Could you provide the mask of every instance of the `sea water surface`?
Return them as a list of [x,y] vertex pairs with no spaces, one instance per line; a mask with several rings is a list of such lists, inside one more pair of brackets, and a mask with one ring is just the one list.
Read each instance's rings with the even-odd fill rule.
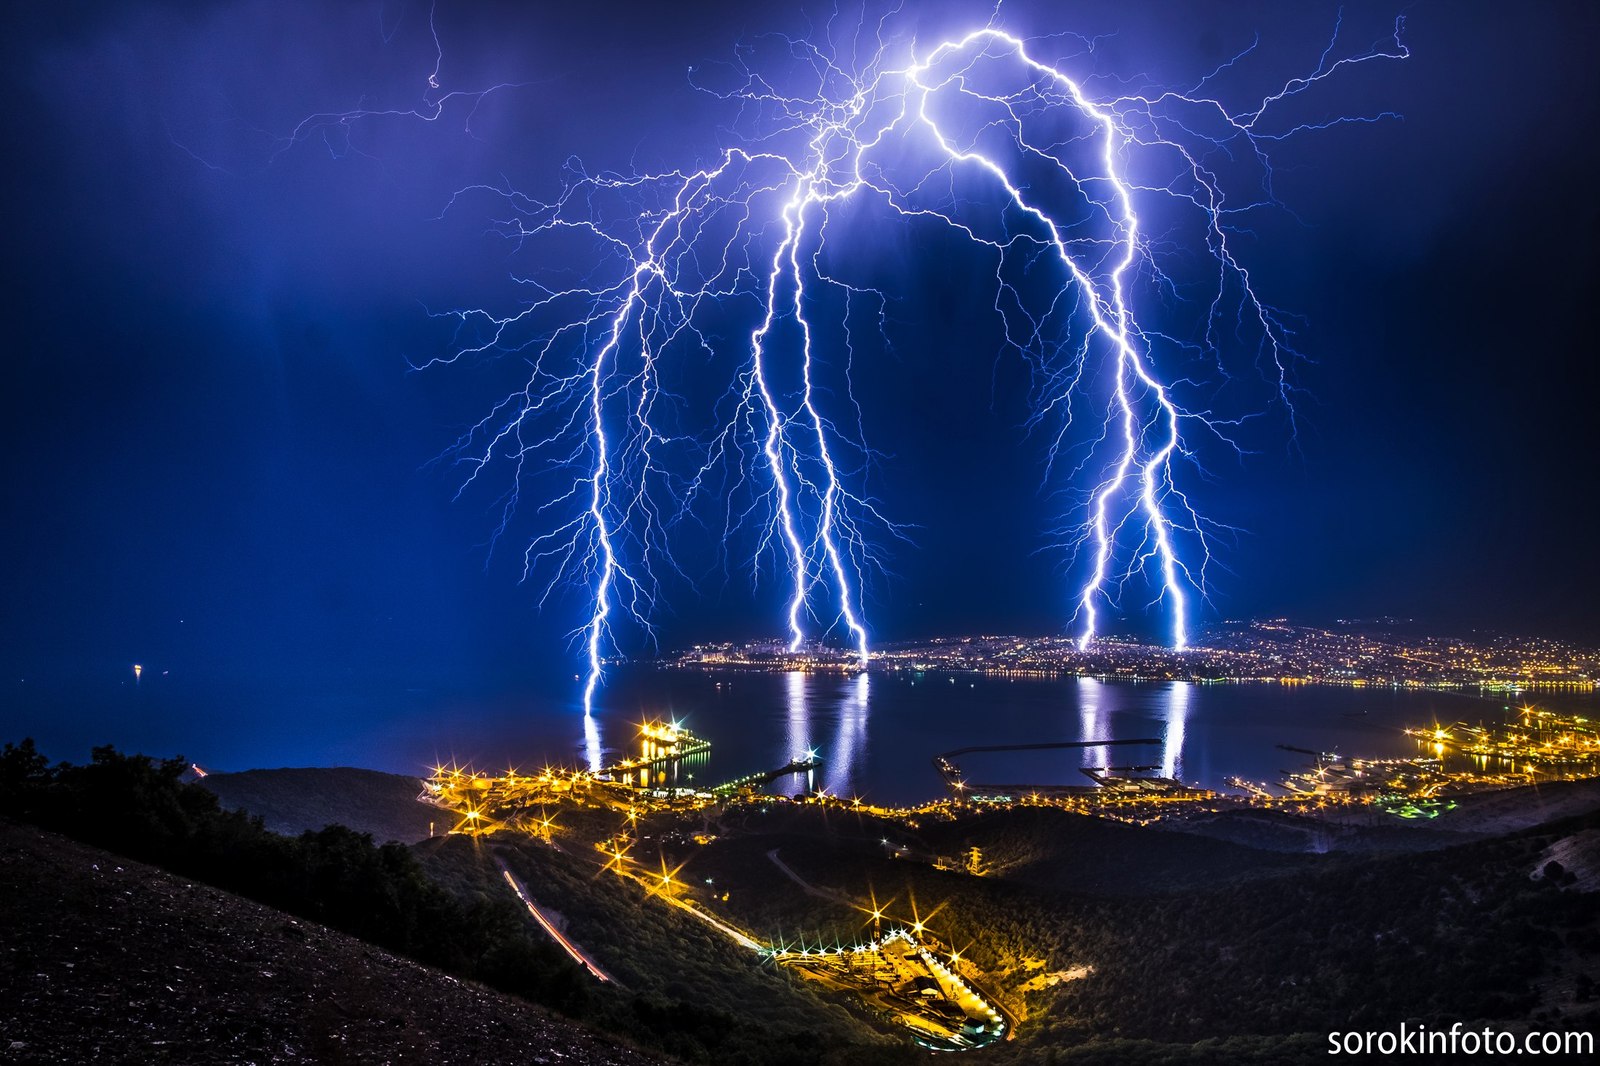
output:
[[[1313,758],[1278,745],[1357,757],[1412,756],[1419,752],[1403,727],[1499,720],[1505,708],[1528,702],[1596,717],[1600,696],[1505,694],[1262,683],[1135,682],[927,673],[817,674],[709,671],[631,666],[609,672],[586,733],[578,683],[566,675],[543,685],[488,692],[403,687],[371,680],[336,682],[284,679],[250,684],[174,679],[15,687],[3,711],[5,741],[33,735],[50,758],[80,760],[99,742],[160,756],[182,754],[213,771],[281,766],[350,765],[421,775],[439,763],[453,761],[489,771],[553,764],[584,765],[596,744],[610,756],[633,751],[639,721],[672,717],[713,745],[709,758],[684,769],[698,787],[781,766],[813,749],[823,761],[813,783],[835,793],[896,805],[938,798],[945,788],[932,762],[934,755],[969,746],[1148,738],[1150,745],[966,755],[959,760],[970,781],[988,783],[1086,784],[1083,767],[1145,765],[1187,782],[1220,789],[1229,775],[1269,783]],[[792,776],[772,783],[773,792],[793,793],[804,783]]]
[[[814,750],[824,762],[813,782],[831,792],[893,805],[942,796],[944,785],[931,760],[938,754],[960,748],[1067,741],[1148,740],[1150,744],[1027,752],[971,753],[958,759],[969,781],[1001,784],[1089,784],[1083,768],[1139,766],[1203,787],[1223,788],[1226,776],[1274,782],[1284,770],[1301,770],[1313,757],[1281,746],[1360,757],[1414,756],[1420,753],[1404,727],[1497,720],[1512,703],[1504,695],[1296,684],[1103,681],[1091,678],[1042,679],[963,674],[866,674],[850,677],[826,674],[675,671],[630,671],[613,679],[596,719],[606,744],[622,750],[632,744],[635,723],[645,716],[673,717],[714,745],[707,765],[695,768],[695,783],[713,783],[750,772],[775,768]],[[772,791],[793,792],[800,782],[792,777],[775,782]]]

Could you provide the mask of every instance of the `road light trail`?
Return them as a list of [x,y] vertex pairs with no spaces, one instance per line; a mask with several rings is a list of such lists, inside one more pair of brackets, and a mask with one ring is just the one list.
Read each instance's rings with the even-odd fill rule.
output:
[[742,947],[758,952],[768,951],[768,946],[762,944],[736,928],[667,891],[667,887],[672,883],[669,875],[664,878],[657,875],[641,875],[628,870],[625,865],[627,856],[624,852],[613,853],[611,860],[601,865],[603,869],[613,869],[618,875],[634,881],[644,887],[648,896],[666,901],[729,938]]
[[500,857],[496,856],[495,860],[502,872],[504,879],[544,931],[576,962],[601,982],[615,985],[616,981],[600,967],[597,962],[561,932],[526,893],[523,886],[513,875]]

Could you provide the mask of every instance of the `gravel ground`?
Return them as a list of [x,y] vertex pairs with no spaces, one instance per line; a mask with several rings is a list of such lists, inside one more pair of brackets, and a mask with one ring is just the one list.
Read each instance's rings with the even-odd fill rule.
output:
[[516,1000],[397,957],[336,932],[237,897],[27,826],[0,820],[0,1063],[502,1063],[607,1066],[661,1061]]

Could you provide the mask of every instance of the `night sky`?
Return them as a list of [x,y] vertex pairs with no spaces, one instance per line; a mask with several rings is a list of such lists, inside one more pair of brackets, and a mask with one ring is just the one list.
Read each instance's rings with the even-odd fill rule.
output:
[[[441,214],[454,189],[480,182],[553,193],[568,156],[599,170],[701,163],[721,146],[729,108],[689,85],[687,68],[717,64],[759,33],[807,31],[799,4],[439,4],[445,89],[523,82],[438,120],[367,119],[336,135],[285,144],[299,120],[316,112],[417,107],[434,60],[425,6],[390,3],[8,4],[4,20],[6,230],[3,579],[0,583],[1,732],[117,739],[103,712],[78,731],[60,725],[74,684],[125,684],[133,662],[230,689],[376,681],[403,691],[504,690],[568,683],[576,655],[563,640],[585,607],[518,584],[517,551],[487,551],[500,485],[453,501],[454,475],[428,463],[516,382],[515,368],[489,361],[415,374],[407,366],[446,350],[450,333],[429,311],[506,299],[513,262],[480,208]],[[1591,4],[1447,2],[1405,5],[1412,59],[1354,69],[1316,95],[1317,114],[1399,112],[1403,120],[1335,127],[1282,145],[1277,190],[1286,210],[1255,217],[1243,250],[1268,300],[1297,317],[1305,365],[1298,448],[1278,424],[1243,461],[1215,465],[1203,509],[1244,532],[1222,551],[1206,618],[1411,615],[1442,631],[1487,628],[1597,639],[1595,282],[1597,103],[1591,55],[1600,16]],[[877,490],[893,517],[917,527],[867,604],[879,640],[979,629],[1050,632],[1070,616],[1071,589],[1043,532],[1057,517],[1006,361],[955,291],[941,320],[910,303],[903,339],[926,356],[864,367],[872,443],[887,453]],[[1064,32],[1100,38],[1081,74],[1185,86],[1261,35],[1237,88],[1259,87],[1312,68],[1339,11],[1332,3],[1117,3],[1006,4],[1002,23],[1029,37]],[[694,573],[699,599],[677,588],[661,621],[665,645],[777,631],[771,585],[754,595],[736,563],[732,578]],[[1402,5],[1346,4],[1345,31],[1352,47],[1380,39]],[[965,21],[949,4],[920,17],[929,38]]]

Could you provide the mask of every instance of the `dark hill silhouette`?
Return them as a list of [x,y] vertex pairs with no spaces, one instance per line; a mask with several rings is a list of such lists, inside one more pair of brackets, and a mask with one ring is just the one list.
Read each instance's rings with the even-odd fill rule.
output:
[[256,769],[233,773],[212,773],[197,782],[217,796],[224,809],[243,810],[260,817],[268,830],[290,836],[336,824],[371,835],[375,842],[415,843],[430,837],[430,823],[437,834],[445,834],[454,822],[450,815],[416,801],[423,784],[416,778],[351,767]]

